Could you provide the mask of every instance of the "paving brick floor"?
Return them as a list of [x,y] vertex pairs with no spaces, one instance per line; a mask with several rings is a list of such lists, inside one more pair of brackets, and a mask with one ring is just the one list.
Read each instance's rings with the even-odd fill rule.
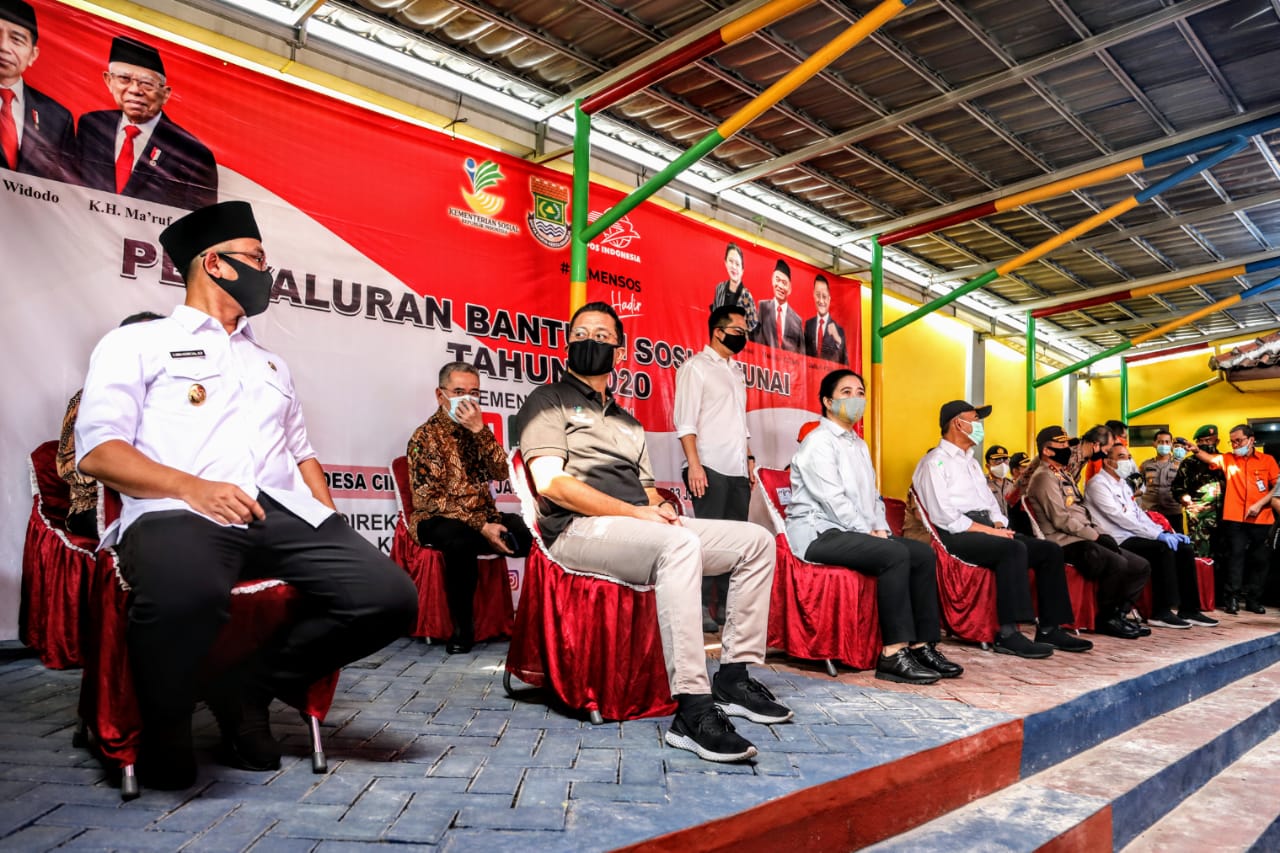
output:
[[714,765],[663,744],[666,718],[594,726],[529,701],[512,701],[502,690],[503,643],[481,644],[471,655],[446,656],[441,648],[406,639],[344,670],[324,732],[331,772],[320,777],[311,773],[304,727],[290,709],[275,705],[272,724],[289,752],[279,772],[260,774],[220,767],[211,757],[217,731],[206,710],[195,717],[202,770],[197,786],[179,794],[144,790],[140,799],[124,804],[95,760],[71,745],[80,673],[47,671],[34,658],[20,657],[0,666],[0,849],[339,851],[394,841],[409,850],[605,850],[746,809],[765,800],[944,743],[1168,663],[1280,630],[1280,617],[1225,617],[1223,628],[1164,632],[1135,643],[1101,638],[1092,654],[1023,662],[968,646],[945,644],[948,654],[969,669],[964,678],[924,688],[906,688],[847,671],[833,680],[819,668],[773,656],[756,675],[796,712],[795,722],[770,728],[738,720],[739,730],[760,747],[760,758],[750,765]]

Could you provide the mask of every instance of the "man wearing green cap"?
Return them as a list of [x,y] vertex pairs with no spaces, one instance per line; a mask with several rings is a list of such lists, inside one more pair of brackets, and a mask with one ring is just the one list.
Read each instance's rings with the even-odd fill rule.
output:
[[280,767],[280,747],[270,733],[268,707],[274,696],[300,695],[315,680],[403,635],[416,617],[417,591],[406,573],[353,531],[335,511],[322,468],[310,443],[292,378],[283,358],[263,347],[247,320],[267,309],[273,282],[252,210],[246,202],[228,202],[191,212],[161,232],[160,241],[186,283],[185,301],[166,318],[119,328],[105,335],[92,354],[75,429],[77,469],[122,493],[121,517],[102,537],[103,547],[119,543],[120,571],[131,588],[127,643],[143,727],[137,770],[143,786],[175,790],[189,787],[197,776],[190,728],[197,672],[228,616],[232,586],[244,578],[277,577],[295,586],[304,599],[299,618],[205,696],[222,730],[222,761],[243,769],[265,771]]

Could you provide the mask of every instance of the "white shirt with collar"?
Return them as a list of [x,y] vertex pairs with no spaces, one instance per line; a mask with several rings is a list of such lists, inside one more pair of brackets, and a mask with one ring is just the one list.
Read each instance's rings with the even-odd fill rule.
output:
[[878,530],[889,531],[883,500],[877,490],[875,473],[866,443],[856,432],[846,429],[825,416],[804,440],[791,462],[791,498],[787,508],[786,534],[793,553],[802,558],[810,545],[822,532],[832,529],[868,534]]
[[1098,529],[1122,544],[1130,538],[1155,540],[1164,530],[1141,510],[1127,481],[1114,476],[1105,468],[1089,479],[1084,490],[1084,498],[1090,517]]
[[673,418],[677,439],[696,434],[697,453],[701,464],[725,476],[746,477],[749,433],[746,418],[746,387],[742,374],[732,358],[724,359],[709,344],[700,352],[686,360],[677,370]]
[[0,87],[7,88],[15,94],[10,105],[10,111],[15,123],[17,134],[17,141],[20,148],[24,132],[25,100],[25,90],[23,81],[21,77],[12,87]]
[[966,532],[975,523],[964,513],[972,511],[987,511],[992,522],[1007,526],[1008,521],[991,492],[985,475],[970,449],[966,451],[943,438],[938,445],[927,453],[916,466],[912,479],[912,485],[919,501],[935,527],[953,534]]
[[[163,113],[159,111],[155,116],[145,122],[136,125],[140,131],[133,141],[134,164],[140,160],[155,129]],[[132,122],[121,112],[114,144],[114,156],[118,158],[126,138],[125,129]]]
[[[253,498],[263,492],[315,527],[334,512],[314,497],[301,475],[297,464],[316,456],[308,438],[299,402],[285,361],[259,344],[244,316],[229,336],[219,321],[194,308],[180,304],[168,318],[118,328],[107,334],[92,353],[75,428],[77,462],[99,445],[112,440],[124,441],[152,460],[207,480],[233,483]],[[176,509],[194,510],[182,500],[172,498],[144,499],[124,495],[119,525],[104,536],[102,546],[113,544],[143,513]]]

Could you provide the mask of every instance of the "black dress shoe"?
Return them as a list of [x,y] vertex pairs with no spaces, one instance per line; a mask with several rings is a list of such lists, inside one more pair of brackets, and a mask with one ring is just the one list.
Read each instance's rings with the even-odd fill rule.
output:
[[1143,637],[1150,636],[1152,632],[1151,628],[1141,622],[1135,618],[1124,616],[1119,619],[1136,631],[1138,636]]
[[1138,639],[1141,635],[1137,628],[1131,623],[1116,615],[1108,619],[1099,621],[1095,628],[1095,632],[1101,634],[1118,638],[1131,640]]
[[464,654],[470,652],[474,645],[474,641],[469,638],[461,637],[455,635],[447,641],[445,648],[447,653],[451,655],[458,654]]
[[1090,641],[1074,636],[1059,626],[1055,626],[1045,631],[1038,631],[1035,638],[1036,642],[1052,646],[1058,650],[1075,653],[1087,652],[1094,647]]
[[939,673],[920,664],[906,647],[891,656],[880,655],[877,662],[875,675],[877,679],[910,684],[932,684],[940,679]]
[[1239,607],[1238,600],[1233,596],[1228,596],[1223,603],[1222,610],[1225,613],[1231,615],[1237,615],[1239,611]]
[[1265,607],[1260,602],[1254,601],[1247,601],[1244,608],[1248,612],[1256,614],[1264,614],[1267,612]]
[[936,672],[941,678],[954,678],[960,676],[964,671],[963,667],[951,661],[938,651],[934,643],[927,644],[909,649],[912,656],[918,664]]

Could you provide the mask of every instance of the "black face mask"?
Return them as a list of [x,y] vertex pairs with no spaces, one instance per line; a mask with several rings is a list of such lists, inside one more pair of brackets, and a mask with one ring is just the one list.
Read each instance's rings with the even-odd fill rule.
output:
[[747,341],[747,336],[744,334],[731,334],[726,332],[723,336],[722,343],[731,353],[736,354],[740,353],[745,348]]
[[[1093,461],[1100,461],[1107,458],[1107,451],[1101,450],[1097,450],[1091,455],[1090,459]],[[1069,453],[1069,449],[1067,452]]]
[[617,345],[588,339],[571,341],[568,348],[567,363],[568,369],[579,376],[588,377],[606,375],[612,372]]
[[268,270],[259,270],[224,253],[217,253],[218,257],[233,268],[237,273],[239,278],[232,280],[210,275],[211,279],[231,295],[242,308],[247,317],[255,316],[264,312],[269,306],[272,288],[272,276]]
[[1217,443],[1215,442],[1211,444],[1207,443],[1203,443],[1196,445],[1199,449],[1207,453],[1213,454],[1217,452]]
[[[1046,446],[1043,451],[1051,460],[1060,465],[1065,465],[1070,462],[1073,450],[1069,447],[1056,447]],[[1106,454],[1095,454],[1095,458],[1102,458]]]

